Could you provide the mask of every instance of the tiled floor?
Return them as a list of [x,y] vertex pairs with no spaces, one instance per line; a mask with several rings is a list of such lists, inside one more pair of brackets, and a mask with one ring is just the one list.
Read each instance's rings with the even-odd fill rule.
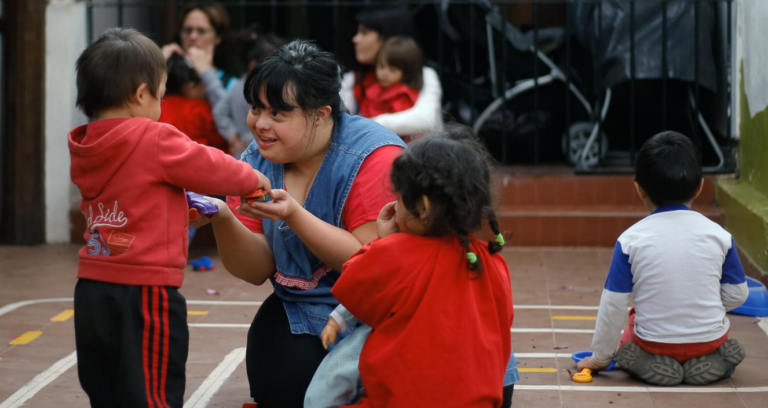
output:
[[[504,252],[510,266],[517,315],[513,329],[513,347],[518,357],[522,380],[516,387],[512,404],[517,407],[768,407],[768,336],[768,325],[750,317],[731,316],[732,337],[739,339],[747,350],[747,357],[732,378],[704,387],[681,386],[670,388],[646,387],[619,370],[598,374],[592,383],[581,385],[571,381],[567,370],[575,371],[569,353],[589,349],[595,321],[582,318],[594,318],[612,249],[508,248]],[[73,323],[71,317],[62,322],[51,322],[51,318],[72,307],[71,298],[76,278],[77,245],[24,248],[0,246],[0,407],[87,407],[87,398],[79,387],[74,357]],[[242,356],[248,325],[262,300],[271,292],[270,286],[256,287],[238,280],[221,269],[204,273],[188,272],[182,292],[188,301],[189,317],[191,339],[187,386],[187,407],[239,407],[248,400],[248,387]],[[43,333],[28,344],[8,344],[25,333],[36,331]],[[220,291],[220,295],[209,295],[208,288]],[[38,300],[15,308],[19,302]]]

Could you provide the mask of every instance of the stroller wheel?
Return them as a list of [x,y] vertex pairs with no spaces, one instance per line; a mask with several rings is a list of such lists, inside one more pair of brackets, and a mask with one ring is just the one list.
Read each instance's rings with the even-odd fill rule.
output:
[[575,166],[581,163],[587,167],[593,167],[598,165],[602,159],[604,159],[608,151],[608,140],[606,135],[601,129],[599,136],[591,145],[585,159],[582,162],[582,155],[595,125],[588,122],[578,122],[571,125],[568,129],[567,133],[563,135],[562,142],[562,152],[568,159],[571,164]]

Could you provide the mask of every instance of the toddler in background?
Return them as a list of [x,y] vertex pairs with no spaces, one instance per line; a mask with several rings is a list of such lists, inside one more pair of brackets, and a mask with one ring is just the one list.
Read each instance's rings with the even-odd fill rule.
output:
[[370,118],[383,114],[403,111],[411,108],[415,103],[423,84],[423,55],[417,43],[411,37],[394,36],[386,40],[382,46],[377,56],[376,67],[376,82],[364,88],[356,87],[355,93],[365,93],[365,95],[356,95],[357,100],[361,101],[359,115]]
[[167,77],[166,94],[162,102],[162,112],[158,122],[171,124],[194,141],[204,145],[214,147],[223,151],[228,151],[228,144],[217,131],[214,124],[211,107],[205,98],[205,88],[199,76],[186,58],[174,53],[167,61]]

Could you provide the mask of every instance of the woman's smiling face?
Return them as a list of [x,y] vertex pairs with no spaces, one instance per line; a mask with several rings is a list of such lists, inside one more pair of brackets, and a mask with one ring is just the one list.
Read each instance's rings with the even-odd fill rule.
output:
[[[312,139],[310,134],[313,127],[312,120],[305,111],[297,107],[291,111],[277,111],[270,107],[263,89],[259,96],[263,108],[252,106],[247,118],[247,122],[259,147],[259,151],[262,156],[273,163],[293,163],[300,159],[307,151],[308,146]],[[295,106],[294,97],[286,95],[286,101]]]

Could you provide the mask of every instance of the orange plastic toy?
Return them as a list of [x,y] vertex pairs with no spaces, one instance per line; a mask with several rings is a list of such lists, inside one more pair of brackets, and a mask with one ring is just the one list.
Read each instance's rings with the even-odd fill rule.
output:
[[592,382],[592,370],[588,368],[584,368],[581,372],[575,374],[572,379],[574,382],[583,383],[587,383]]
[[250,202],[256,200],[263,202],[267,202],[267,197],[266,193],[263,188],[259,188],[253,192],[241,197],[241,203],[245,204]]

